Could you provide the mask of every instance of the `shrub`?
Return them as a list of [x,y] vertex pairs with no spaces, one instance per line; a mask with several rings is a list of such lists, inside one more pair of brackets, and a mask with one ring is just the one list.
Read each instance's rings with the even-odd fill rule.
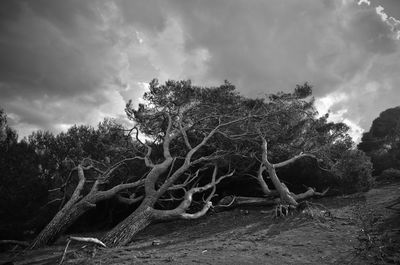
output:
[[400,170],[392,168],[390,168],[385,170],[375,179],[378,181],[400,181]]
[[343,193],[352,193],[360,191],[367,191],[371,187],[373,183],[372,172],[373,167],[369,157],[366,156],[365,153],[359,150],[347,150],[343,155],[339,161],[335,164],[333,168],[333,172],[336,177],[338,186],[338,190]]

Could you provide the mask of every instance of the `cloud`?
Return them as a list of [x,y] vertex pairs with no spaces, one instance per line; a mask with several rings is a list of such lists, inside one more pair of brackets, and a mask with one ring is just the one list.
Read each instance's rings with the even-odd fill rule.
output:
[[380,16],[382,21],[386,23],[390,28],[393,33],[393,37],[398,40],[400,39],[400,20],[390,16],[390,17],[386,14],[383,7],[379,5],[379,6],[374,9],[376,9],[376,13]]
[[393,28],[388,19],[383,19],[370,2],[360,1],[368,4],[359,6],[355,1],[300,1],[253,1],[249,2],[233,1],[219,1],[214,5],[201,4],[199,0],[194,2],[181,1],[173,8],[183,21],[184,31],[188,35],[185,49],[204,48],[208,50],[207,72],[201,82],[210,82],[219,83],[225,78],[236,84],[243,94],[251,96],[261,96],[268,92],[292,90],[295,84],[310,81],[314,86],[314,93],[319,100],[341,95],[341,100],[336,99],[331,104],[330,109],[335,120],[343,120],[351,127],[354,138],[359,139],[362,130],[367,130],[373,120],[382,110],[399,104],[393,98],[400,98],[400,92],[395,91],[395,87],[400,85],[393,69],[400,70],[394,61],[399,61],[399,43],[396,39]]
[[365,4],[369,6],[370,6],[371,2],[368,0],[359,0],[358,5]]
[[[63,11],[51,4],[40,8],[27,2],[19,2],[17,14],[7,21],[3,21],[0,40],[0,86],[2,95],[0,103],[11,114],[11,123],[25,135],[29,128],[41,128],[56,131],[60,124],[70,124],[87,122],[91,124],[99,122],[91,119],[100,117],[102,112],[101,107],[111,102],[120,104],[105,85],[109,77],[109,73],[116,70],[112,64],[113,54],[110,50],[110,41],[101,34],[101,30],[96,26],[99,20],[92,20],[96,16],[87,8],[80,9],[83,5],[76,6],[77,9],[71,10],[74,14],[74,19],[70,19],[62,12],[67,12],[72,7],[64,4]],[[109,116],[116,113],[115,108],[108,108]]]
[[13,1],[3,0],[0,9],[0,104],[10,115],[10,120],[24,135],[32,129],[41,128],[58,131],[72,124],[88,123],[93,125],[107,115],[122,119],[125,102],[130,99],[139,102],[148,82],[155,77],[163,81],[167,79],[192,79],[195,85],[218,85],[227,79],[238,87],[242,94],[253,97],[279,91],[290,91],[298,84],[308,81],[313,85],[320,112],[330,110],[332,117],[345,121],[354,128],[355,135],[368,128],[375,117],[385,109],[399,104],[395,99],[400,98],[399,85],[399,25],[400,9],[395,9],[395,1],[361,0],[332,1],[262,0],[245,1],[233,0],[198,0],[96,1],[59,0]]

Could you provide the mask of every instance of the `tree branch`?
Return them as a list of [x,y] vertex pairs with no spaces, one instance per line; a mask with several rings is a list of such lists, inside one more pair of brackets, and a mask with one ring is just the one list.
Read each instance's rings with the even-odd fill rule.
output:
[[[189,141],[186,131],[182,126],[181,120],[180,119],[178,123],[179,125],[179,129],[183,137],[186,147],[190,150],[192,149],[192,147]],[[181,119],[181,116],[180,117]]]
[[137,187],[144,184],[145,183],[145,179],[144,179],[131,183],[120,184],[110,189],[105,191],[101,191],[94,195],[97,199],[97,201],[99,200],[106,199],[110,198],[114,196],[119,192],[126,189],[133,188]]
[[95,182],[92,187],[90,193],[94,193],[94,192],[98,191],[98,189],[99,185],[104,184],[110,181],[111,177],[111,174],[127,161],[131,161],[137,159],[145,159],[145,158],[138,156],[134,156],[136,157],[126,158],[124,159],[119,161],[106,170]]
[[316,159],[316,157],[314,155],[310,154],[301,154],[299,155],[298,155],[285,161],[278,163],[273,164],[274,167],[277,168],[283,167],[292,163],[304,157],[308,157]]
[[154,165],[150,159],[151,151],[152,153],[152,148],[147,144],[143,142],[139,139],[139,130],[136,126],[132,129],[135,129],[136,131],[135,137],[137,141],[141,144],[146,147],[147,151],[145,157],[144,155],[144,159],[146,166],[151,168],[155,166]]
[[[190,219],[197,218],[205,214],[212,205],[211,200],[214,194],[216,189],[216,185],[224,179],[233,175],[234,171],[221,177],[217,180],[215,180],[218,171],[218,167],[219,166],[215,165],[213,173],[211,182],[201,187],[195,187],[191,189],[185,193],[184,199],[179,206],[172,210],[155,210],[155,214],[156,214],[158,218],[162,219],[181,218]],[[211,193],[206,200],[204,205],[202,209],[198,212],[193,214],[189,214],[185,212],[190,206],[193,200],[193,194],[203,192],[211,188],[213,188]]]
[[263,173],[266,168],[265,167],[262,162],[261,164],[260,162],[259,171],[258,169],[257,179],[265,195],[267,195],[271,193],[271,191],[268,186],[263,177]]
[[170,114],[167,112],[165,112],[168,118],[168,124],[163,141],[163,153],[164,157],[166,160],[171,158],[170,150],[171,134],[172,122],[172,118]]

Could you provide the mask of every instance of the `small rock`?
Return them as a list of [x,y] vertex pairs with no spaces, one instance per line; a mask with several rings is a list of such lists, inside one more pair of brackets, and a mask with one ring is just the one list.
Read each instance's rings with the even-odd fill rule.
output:
[[154,240],[153,242],[152,240],[152,245],[155,246],[157,246],[161,244],[161,240]]

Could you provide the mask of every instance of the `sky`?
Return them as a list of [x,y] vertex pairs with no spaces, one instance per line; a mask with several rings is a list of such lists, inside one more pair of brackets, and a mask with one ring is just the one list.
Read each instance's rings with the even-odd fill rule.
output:
[[95,125],[105,117],[113,117],[123,122],[125,104],[130,98],[135,103],[139,103],[149,81],[156,77],[159,81],[190,79],[194,85],[215,86],[228,79],[246,97],[259,97],[280,91],[292,91],[296,84],[308,82],[312,85],[317,108],[321,115],[329,111],[331,120],[346,122],[351,128],[351,134],[357,142],[363,131],[368,131],[373,120],[385,109],[400,105],[400,0],[165,0],[86,0],[0,0],[0,107],[7,112],[9,125],[17,130],[21,138],[36,130],[49,130],[55,133],[65,130],[75,123]]

